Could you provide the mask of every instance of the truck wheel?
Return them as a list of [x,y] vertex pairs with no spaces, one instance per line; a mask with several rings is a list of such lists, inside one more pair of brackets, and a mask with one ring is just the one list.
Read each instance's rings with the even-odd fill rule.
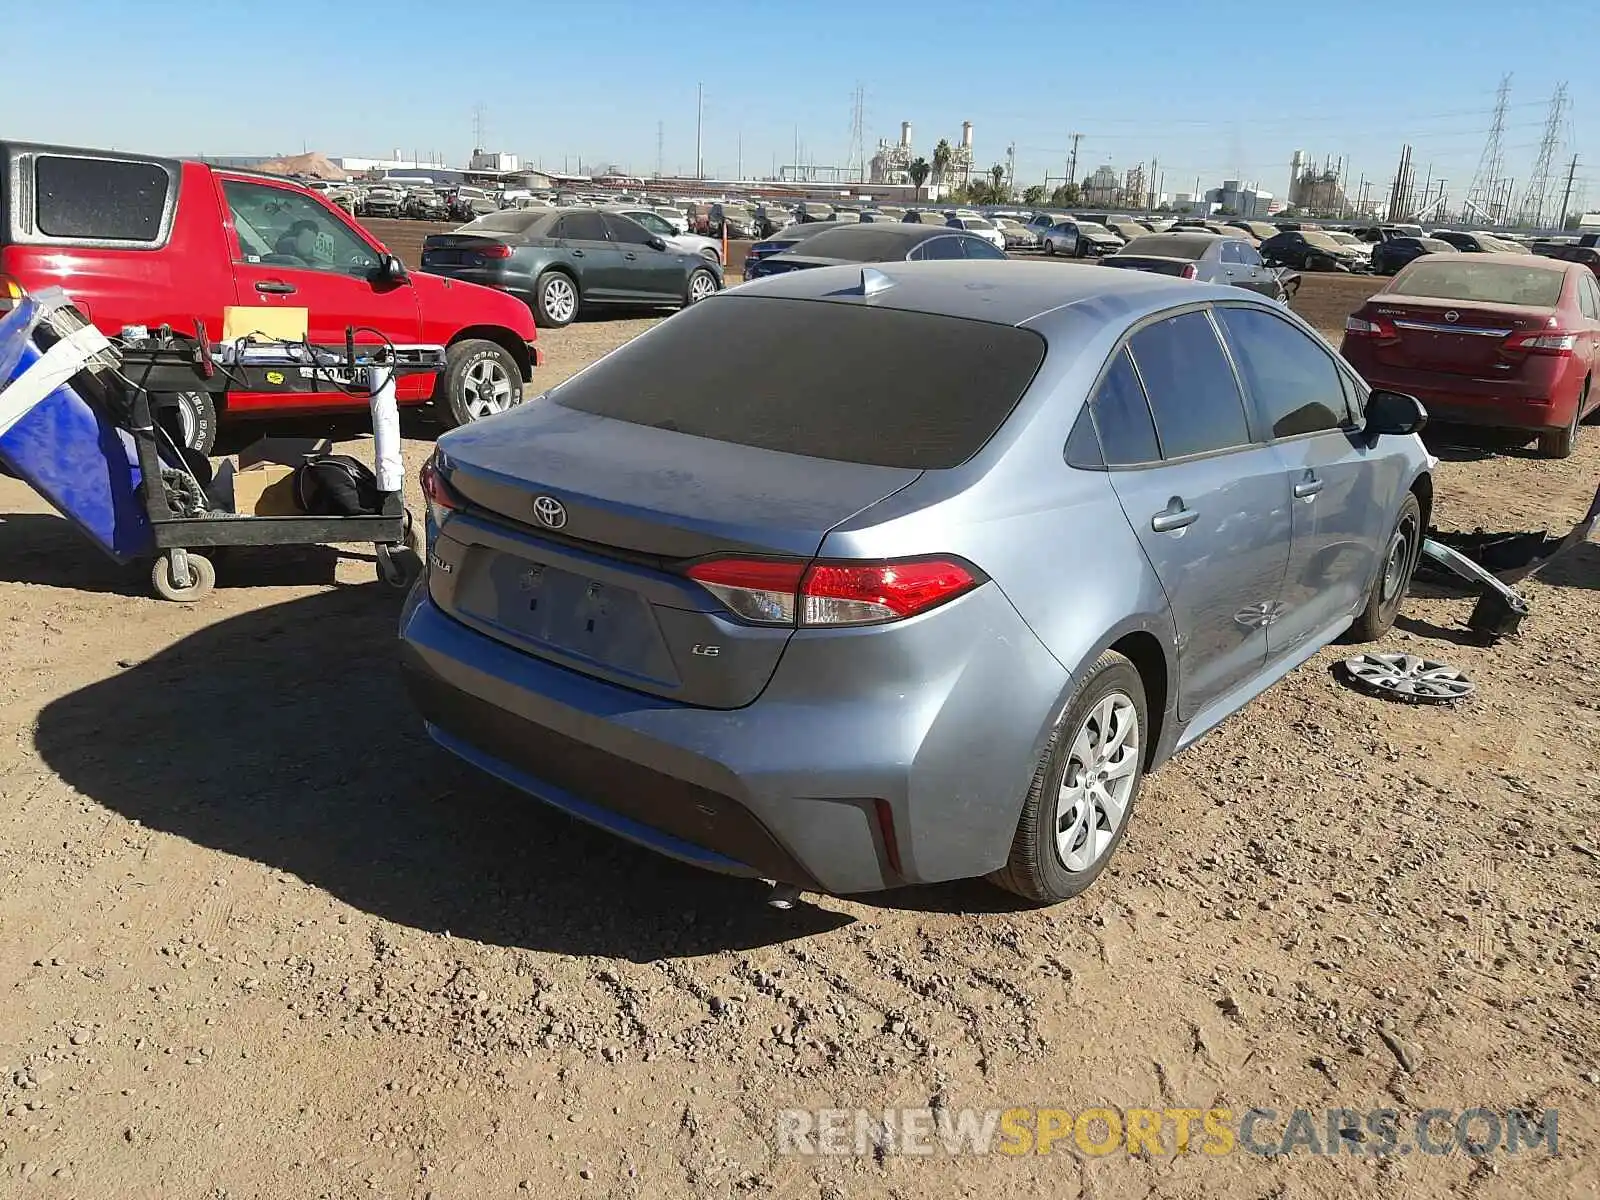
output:
[[580,301],[579,287],[571,277],[562,272],[551,270],[541,275],[535,283],[533,309],[536,321],[540,327],[557,328],[569,325],[577,317]]
[[217,432],[217,414],[213,398],[207,390],[190,392],[157,394],[152,397],[156,407],[157,419],[163,430],[179,445],[203,455],[209,455],[214,446]]
[[520,367],[510,353],[496,343],[480,339],[467,339],[448,347],[446,370],[438,377],[431,404],[445,428],[453,428],[511,409],[522,402],[524,387]]

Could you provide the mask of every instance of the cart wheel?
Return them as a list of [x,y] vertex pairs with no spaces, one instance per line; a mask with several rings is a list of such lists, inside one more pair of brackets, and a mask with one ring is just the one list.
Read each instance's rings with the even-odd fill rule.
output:
[[408,588],[421,574],[422,563],[419,555],[408,546],[379,543],[375,545],[378,578],[382,582],[398,589]]
[[210,560],[204,556],[187,551],[185,555],[189,577],[187,586],[179,586],[174,580],[173,562],[171,555],[164,555],[156,560],[152,567],[151,580],[153,589],[160,598],[173,602],[190,603],[202,600],[212,592],[215,582],[215,570]]

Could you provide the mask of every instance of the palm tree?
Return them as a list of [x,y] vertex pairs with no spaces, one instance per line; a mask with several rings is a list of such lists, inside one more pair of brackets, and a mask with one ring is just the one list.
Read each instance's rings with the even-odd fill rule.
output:
[[996,203],[1010,199],[1004,186],[1006,172],[1005,167],[999,164],[995,164],[990,168],[989,173],[993,181],[993,193]]
[[931,167],[926,159],[919,157],[914,159],[907,169],[908,174],[915,187],[919,192],[931,172]]
[[941,139],[938,143],[932,156],[933,176],[936,184],[943,184],[946,172],[953,157],[953,151],[947,139]]

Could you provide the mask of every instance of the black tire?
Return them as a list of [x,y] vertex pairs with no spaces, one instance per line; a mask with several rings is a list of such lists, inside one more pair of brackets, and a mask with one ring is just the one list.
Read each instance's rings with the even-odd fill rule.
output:
[[153,396],[158,424],[176,444],[208,456],[214,447],[217,434],[218,417],[213,398],[206,390],[178,393],[161,393]]
[[505,348],[487,340],[467,339],[448,347],[446,369],[436,381],[431,404],[439,422],[447,428],[453,428],[516,406],[522,402],[524,391],[522,372],[517,362]]
[[703,268],[697,268],[690,272],[685,284],[683,307],[686,308],[712,295],[722,287],[714,271]]
[[[571,324],[577,317],[581,304],[581,291],[575,279],[562,271],[550,270],[540,275],[535,283],[532,307],[537,325],[542,328],[561,328]],[[570,294],[570,306],[566,301]]]
[[1538,440],[1538,448],[1541,456],[1553,459],[1568,459],[1574,451],[1585,407],[1588,401],[1589,384],[1587,380],[1575,407],[1574,417],[1569,427],[1564,430],[1541,434]]
[[[1144,685],[1138,671],[1125,656],[1110,650],[1103,653],[1080,679],[1050,737],[1025,799],[1007,864],[989,876],[990,881],[1022,898],[1041,904],[1057,903],[1081,894],[1096,880],[1116,853],[1133,816],[1148,755],[1150,728]],[[1072,745],[1101,702],[1118,693],[1131,702],[1137,716],[1136,743],[1127,749],[1136,759],[1131,787],[1121,819],[1104,850],[1084,870],[1070,870],[1058,853],[1055,832],[1064,814],[1059,813],[1062,780],[1072,760]]]
[[[1425,531],[1422,526],[1421,505],[1415,493],[1408,493],[1400,509],[1363,610],[1356,618],[1345,640],[1352,642],[1371,642],[1380,639],[1393,626],[1409,587],[1420,553]],[[1404,546],[1397,549],[1398,539],[1404,539]]]
[[1053,240],[1047,238],[1044,242],[1043,251],[1046,256],[1054,257],[1056,253]]

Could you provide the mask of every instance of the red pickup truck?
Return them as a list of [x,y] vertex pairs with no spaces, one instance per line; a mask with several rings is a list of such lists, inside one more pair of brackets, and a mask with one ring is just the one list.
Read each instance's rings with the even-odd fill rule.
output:
[[[459,425],[519,403],[540,359],[533,316],[524,303],[497,290],[409,271],[378,240],[318,194],[289,180],[195,162],[0,141],[0,307],[15,293],[60,284],[99,329],[114,335],[130,324],[193,333],[197,320],[218,341],[228,306],[308,309],[308,341],[335,349],[344,346],[347,327],[358,326],[357,341],[447,345],[449,369],[439,377],[411,376],[398,382],[401,405],[431,403],[442,424]],[[334,392],[307,396],[229,391],[217,402],[203,392],[157,397],[166,424],[193,448],[209,452],[219,419],[365,407],[365,400]]]

